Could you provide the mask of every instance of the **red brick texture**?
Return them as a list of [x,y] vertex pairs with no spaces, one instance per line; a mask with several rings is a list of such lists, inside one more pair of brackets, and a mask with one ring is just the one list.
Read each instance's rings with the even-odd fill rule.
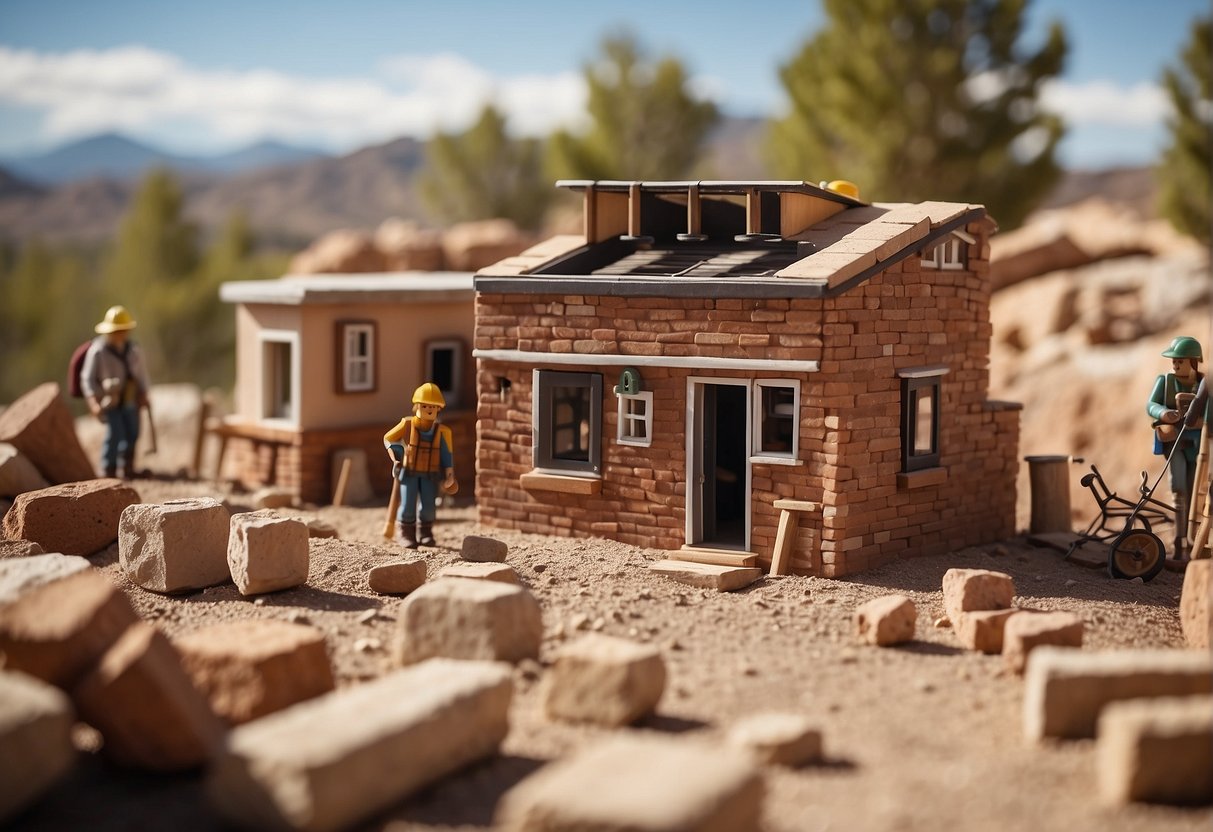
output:
[[[477,499],[482,523],[561,536],[600,536],[649,547],[675,549],[686,543],[687,376],[799,380],[801,385],[798,465],[751,462],[751,550],[769,567],[778,521],[773,500],[787,498],[817,502],[822,510],[803,517],[791,566],[795,573],[833,577],[858,572],[902,556],[940,553],[1013,535],[1019,406],[987,401],[990,324],[987,225],[983,219],[966,226],[978,242],[968,245],[966,270],[923,269],[912,255],[837,297],[821,299],[656,298],[480,293],[477,297],[475,349],[584,353],[585,365],[525,365],[485,359],[478,360]],[[587,495],[523,489],[518,478],[532,469],[532,372],[534,368],[603,373],[602,484],[598,494]],[[615,384],[622,368],[595,364],[594,354],[812,360],[819,362],[819,372],[798,373],[641,368],[645,389],[653,393],[653,444],[645,449],[618,444]],[[901,482],[901,370],[943,365],[940,406],[940,469],[920,488]],[[511,382],[503,396],[501,378]]]

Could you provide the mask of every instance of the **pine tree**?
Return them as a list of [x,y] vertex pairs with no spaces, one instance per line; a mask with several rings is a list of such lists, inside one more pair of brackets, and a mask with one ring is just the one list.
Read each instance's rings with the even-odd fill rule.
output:
[[790,100],[790,114],[772,124],[768,145],[772,168],[778,177],[813,181],[838,178],[856,181],[863,197],[883,201],[951,200],[985,204],[1004,228],[1015,227],[1040,200],[1061,175],[1054,152],[1064,130],[1060,119],[1039,109],[1040,85],[1060,73],[1068,46],[1060,25],[1054,22],[1041,49],[1027,54],[1017,45],[1023,30],[1026,0],[823,0],[828,22],[779,73]]
[[446,222],[453,222],[501,217],[513,220],[519,227],[532,230],[539,227],[552,200],[553,190],[543,171],[543,152],[541,143],[534,139],[514,139],[507,134],[505,116],[492,105],[485,105],[476,123],[463,133],[438,133],[427,144],[426,153],[428,165],[420,184],[422,196],[435,215]]
[[689,93],[687,75],[680,61],[669,56],[653,61],[630,35],[616,35],[603,41],[601,59],[583,69],[588,89],[587,109],[592,122],[588,132],[578,135],[559,130],[551,140],[551,168],[558,177],[598,179],[677,179],[688,175],[700,157],[707,135],[719,118],[716,106]]
[[1213,17],[1193,21],[1189,41],[1180,57],[1180,66],[1166,69],[1163,82],[1175,111],[1168,123],[1171,139],[1159,169],[1161,210],[1177,229],[1208,244],[1211,238],[1211,201],[1213,197],[1210,169],[1213,164],[1210,132],[1213,127]]

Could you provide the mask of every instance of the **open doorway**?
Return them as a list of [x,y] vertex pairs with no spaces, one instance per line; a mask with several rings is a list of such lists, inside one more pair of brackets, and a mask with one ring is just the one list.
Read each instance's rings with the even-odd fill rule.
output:
[[721,381],[693,381],[691,394],[693,399],[692,428],[688,435],[688,457],[692,464],[688,532],[690,545],[728,549],[745,550],[748,544],[749,482],[749,383]]

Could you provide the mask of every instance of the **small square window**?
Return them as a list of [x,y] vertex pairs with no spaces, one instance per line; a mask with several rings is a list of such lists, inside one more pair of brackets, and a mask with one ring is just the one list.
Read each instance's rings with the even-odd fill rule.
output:
[[652,442],[652,409],[653,395],[650,391],[635,394],[618,396],[618,419],[617,442],[621,444],[648,447]]
[[463,384],[463,365],[464,343],[461,339],[445,339],[425,342],[425,379],[437,385],[442,393],[447,407],[456,407],[461,405]]
[[754,456],[780,459],[795,459],[797,455],[798,439],[799,383],[794,381],[757,380],[754,400],[755,418]]
[[924,252],[922,258],[922,267],[950,270],[963,269],[965,265],[964,260],[964,241],[955,235],[951,233],[942,241],[932,248]]
[[337,370],[337,393],[373,392],[376,388],[376,326],[374,322],[366,321],[338,321],[336,341],[338,347]]
[[597,475],[601,473],[601,434],[602,374],[549,371],[536,371],[534,465],[538,468]]
[[917,378],[902,378],[902,470],[908,472],[939,466],[939,412],[941,377],[937,375]]

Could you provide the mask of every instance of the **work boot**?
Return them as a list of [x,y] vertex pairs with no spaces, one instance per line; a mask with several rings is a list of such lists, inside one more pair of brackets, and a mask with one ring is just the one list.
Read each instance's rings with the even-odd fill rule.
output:
[[396,522],[396,529],[402,544],[406,549],[414,549],[418,548],[418,542],[416,536],[414,523]]
[[117,466],[106,466],[103,473],[105,478],[117,478]]
[[431,547],[436,545],[436,541],[433,535],[432,529],[433,525],[432,522],[423,522],[418,523],[418,536],[420,545]]
[[132,452],[123,456],[123,477],[128,480],[137,478],[137,473],[135,468],[134,453]]
[[1175,509],[1175,534],[1173,560],[1187,560],[1187,543],[1189,495],[1176,492],[1172,496]]

